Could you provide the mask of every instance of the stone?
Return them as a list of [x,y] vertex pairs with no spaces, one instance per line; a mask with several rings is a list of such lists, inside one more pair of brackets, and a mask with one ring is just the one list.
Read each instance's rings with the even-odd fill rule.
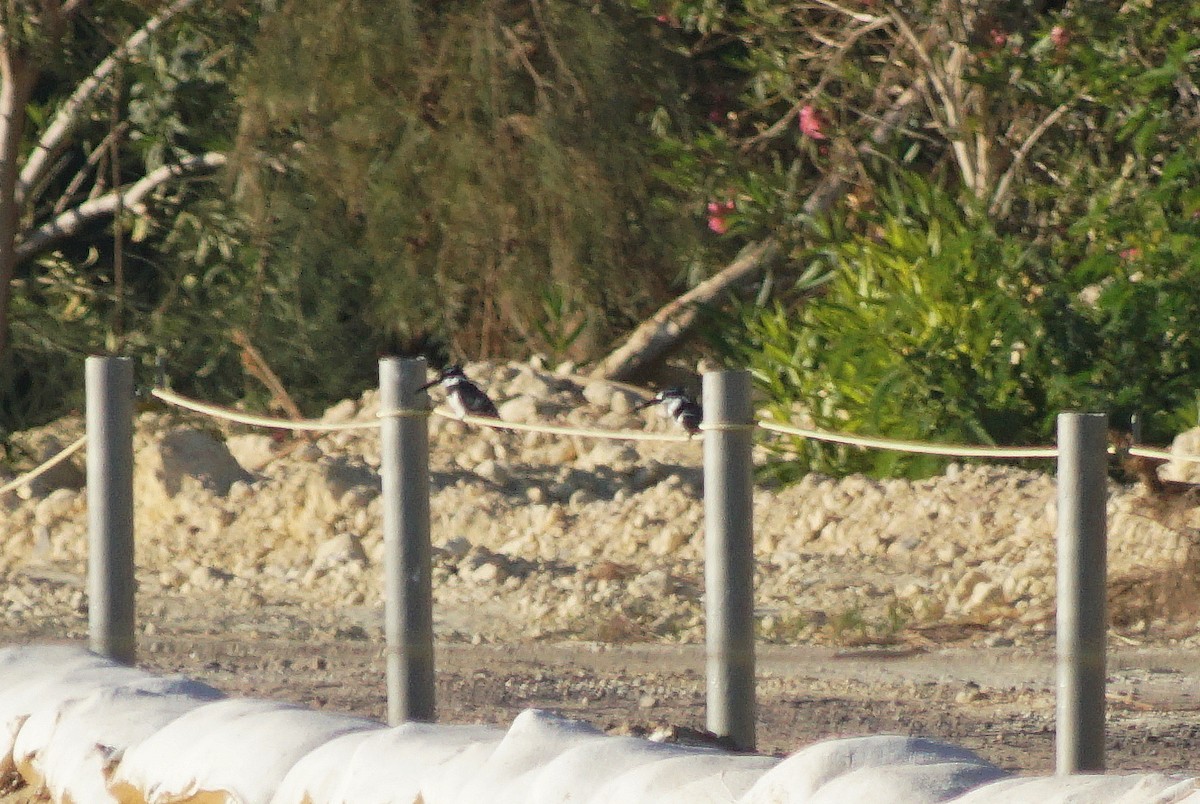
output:
[[610,383],[603,381],[597,380],[590,382],[584,386],[582,393],[585,400],[591,405],[602,408],[610,408],[614,393],[613,387]]
[[[77,462],[84,453],[80,451],[30,480],[18,490],[19,495],[25,499],[38,499],[58,489],[80,489],[86,484],[86,476],[82,464]],[[65,444],[54,436],[45,436],[34,443],[31,451],[37,466],[59,455],[69,443]]]
[[82,502],[82,496],[76,489],[60,488],[51,492],[43,499],[37,502],[34,512],[34,520],[39,526],[47,527],[55,524],[70,515],[75,507]]
[[321,421],[327,423],[343,423],[354,419],[358,408],[357,402],[353,399],[344,399],[326,409],[321,417]]
[[321,543],[314,552],[310,569],[315,572],[325,572],[345,565],[357,565],[361,567],[367,564],[368,560],[361,541],[358,536],[350,533],[341,533]]
[[484,479],[497,484],[502,485],[508,482],[510,475],[504,466],[491,459],[487,459],[475,466],[473,470],[475,474]]
[[502,420],[523,423],[530,423],[536,421],[540,416],[537,400],[532,396],[520,395],[506,401],[499,405],[498,412]]
[[170,498],[178,495],[191,484],[219,496],[227,494],[231,485],[236,481],[250,482],[253,478],[236,460],[222,441],[207,432],[188,428],[177,428],[164,434],[138,455],[135,464],[135,487],[140,485],[144,491],[152,487],[151,499],[162,496]]

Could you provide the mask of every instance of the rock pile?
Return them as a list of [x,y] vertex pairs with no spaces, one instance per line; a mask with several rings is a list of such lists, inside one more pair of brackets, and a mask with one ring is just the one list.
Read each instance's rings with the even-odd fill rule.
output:
[[[477,640],[549,637],[684,641],[703,640],[703,540],[701,442],[627,442],[483,429],[435,416],[430,419],[436,627],[443,636]],[[1019,640],[1053,623],[1055,487],[1051,474],[994,465],[953,465],[941,476],[919,481],[809,476],[795,486],[755,491],[757,611],[762,638],[775,641],[885,641],[958,624],[992,640]],[[379,627],[382,545],[378,438],[373,429],[342,430],[308,438],[275,435],[168,409],[139,414],[135,439],[137,561],[148,629],[188,599],[220,607],[248,628],[264,628],[293,607],[328,618],[329,628],[368,630]],[[51,627],[79,629],[85,604],[86,505],[80,458],[0,500],[6,545],[0,556],[4,611],[11,624],[37,614]],[[1114,483],[1108,496],[1109,562],[1116,625],[1145,632],[1167,620],[1190,634],[1197,612],[1170,606],[1172,586],[1190,579],[1200,515],[1195,499],[1162,500]],[[536,364],[468,365],[466,373],[490,391],[504,420],[671,432],[672,424],[653,411],[634,411],[646,392],[549,370]],[[80,435],[81,421],[68,419],[22,437],[37,456]],[[325,422],[374,421],[380,405],[374,391],[326,410]],[[1182,435],[1175,448],[1195,453],[1200,432]],[[770,451],[757,448],[756,461],[772,460]]]

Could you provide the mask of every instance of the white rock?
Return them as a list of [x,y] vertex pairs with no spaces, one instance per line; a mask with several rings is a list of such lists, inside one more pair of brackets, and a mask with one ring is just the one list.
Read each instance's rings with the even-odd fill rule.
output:
[[51,492],[37,503],[34,512],[34,521],[41,526],[51,526],[70,515],[74,508],[81,502],[81,493],[73,489],[60,488]]
[[327,408],[321,417],[321,421],[328,423],[341,423],[352,420],[356,414],[358,405],[355,399],[344,399]]
[[[233,457],[223,442],[206,432],[187,428],[177,428],[166,433],[140,452],[135,463],[135,486],[139,492],[139,502],[146,500],[153,504],[165,497],[169,499],[177,496],[189,485],[197,486],[213,494],[225,495],[234,481],[250,482],[252,478]],[[141,496],[148,493],[149,498]]]
[[611,404],[614,394],[613,386],[609,383],[601,380],[595,380],[586,384],[582,390],[582,394],[584,398],[589,404],[602,408],[609,408]]
[[498,412],[502,420],[523,423],[530,423],[540,419],[540,414],[537,400],[533,396],[521,395],[505,401],[499,406]]

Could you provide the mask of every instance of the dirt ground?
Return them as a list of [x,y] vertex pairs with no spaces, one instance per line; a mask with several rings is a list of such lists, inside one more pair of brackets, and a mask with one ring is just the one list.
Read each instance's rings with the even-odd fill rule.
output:
[[[983,646],[978,634],[925,632],[893,645],[852,648],[764,645],[758,648],[758,751],[785,755],[822,738],[883,733],[911,734],[940,739],[969,748],[1004,768],[1030,775],[1054,770],[1054,637],[1048,633],[1019,645]],[[523,641],[500,644],[439,640],[437,647],[437,715],[440,722],[508,724],[523,708],[538,707],[585,720],[613,733],[650,735],[705,728],[704,645]],[[249,613],[226,607],[221,600],[153,601],[167,627],[143,626],[138,663],[155,671],[184,673],[235,695],[287,700],[313,707],[386,719],[385,663],[380,630],[369,616],[355,624],[353,613],[278,607]],[[1109,770],[1198,771],[1200,762],[1200,648],[1151,639],[1138,642],[1118,635],[1109,645],[1107,753]],[[0,631],[0,642],[86,640],[82,615]]]

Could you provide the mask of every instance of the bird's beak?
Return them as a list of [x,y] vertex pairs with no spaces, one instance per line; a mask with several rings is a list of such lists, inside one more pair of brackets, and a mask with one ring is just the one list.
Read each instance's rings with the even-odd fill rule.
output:
[[433,386],[437,384],[440,380],[439,378],[435,378],[435,379],[420,386],[415,390],[419,391],[426,390]]
[[644,401],[634,407],[634,410],[637,411],[643,410],[651,407],[658,402],[657,400],[652,398],[652,399]]

